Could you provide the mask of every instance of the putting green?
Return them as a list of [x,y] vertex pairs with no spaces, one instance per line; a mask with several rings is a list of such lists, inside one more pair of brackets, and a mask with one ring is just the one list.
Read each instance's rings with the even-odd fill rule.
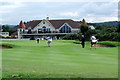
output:
[[47,41],[40,41],[40,43],[38,45],[35,40],[32,40],[28,41],[3,41],[4,44],[8,44],[14,47],[10,49],[4,49],[2,50],[3,72],[2,76],[5,78],[12,77],[12,75],[21,75],[18,77],[29,78],[117,78],[118,76],[118,47],[112,47],[106,48],[98,47],[95,49],[90,49],[90,42],[86,42],[86,47],[83,49],[80,44],[74,44],[73,41],[67,40],[53,40],[52,42],[52,46],[50,47],[47,46]]

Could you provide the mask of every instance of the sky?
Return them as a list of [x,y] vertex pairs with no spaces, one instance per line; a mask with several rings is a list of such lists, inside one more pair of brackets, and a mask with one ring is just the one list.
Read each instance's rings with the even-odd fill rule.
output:
[[113,1],[107,0],[73,0],[1,0],[0,3],[0,24],[5,24],[18,25],[21,20],[25,22],[26,22],[34,20],[39,20],[46,19],[46,17],[49,17],[49,19],[71,19],[76,21],[80,21],[84,18],[87,22],[95,23],[96,22],[115,21],[118,21],[118,1],[116,0],[111,0]]

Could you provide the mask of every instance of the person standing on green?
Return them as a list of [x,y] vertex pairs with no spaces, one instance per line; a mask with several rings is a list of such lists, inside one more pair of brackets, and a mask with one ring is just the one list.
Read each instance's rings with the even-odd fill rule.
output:
[[86,47],[85,46],[85,39],[84,35],[82,35],[81,44],[82,44],[82,48]]
[[51,45],[52,39],[52,37],[47,37],[48,42],[46,43],[48,43],[48,47],[52,46]]
[[37,38],[37,43],[39,43],[40,39],[41,38]]

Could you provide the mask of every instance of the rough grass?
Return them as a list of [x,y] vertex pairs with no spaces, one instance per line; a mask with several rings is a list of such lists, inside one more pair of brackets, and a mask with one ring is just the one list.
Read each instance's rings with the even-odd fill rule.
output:
[[120,42],[110,41],[100,41],[102,42],[98,42],[98,44],[106,45],[110,45],[115,47],[120,46]]
[[40,44],[37,44],[36,41],[32,40],[29,41],[3,41],[4,44],[7,44],[16,45],[12,47],[14,48],[8,49],[4,49],[2,50],[3,72],[3,78],[9,78],[13,76],[11,75],[21,75],[17,77],[20,78],[18,77],[25,78],[117,78],[118,76],[118,49],[117,47],[109,48],[104,48],[90,49],[90,43],[88,42],[86,42],[86,47],[83,49],[80,44],[76,44],[72,43],[75,41],[59,40],[55,40],[52,42],[52,46],[50,47],[47,46],[47,41],[40,41]]

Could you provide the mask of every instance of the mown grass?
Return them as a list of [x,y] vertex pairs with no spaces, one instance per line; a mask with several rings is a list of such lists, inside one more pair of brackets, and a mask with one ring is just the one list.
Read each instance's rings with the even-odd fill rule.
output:
[[102,48],[102,47],[95,49],[90,49],[90,42],[86,42],[86,47],[83,49],[80,44],[76,44],[72,43],[75,41],[59,40],[53,40],[51,48],[47,46],[47,41],[40,41],[40,44],[37,44],[36,41],[32,40],[29,41],[3,41],[4,44],[8,44],[15,45],[12,49],[4,49],[2,50],[3,72],[3,78],[11,78],[13,74],[14,75],[22,75],[19,77],[24,78],[117,78],[118,76],[118,51],[117,47],[110,48]]

